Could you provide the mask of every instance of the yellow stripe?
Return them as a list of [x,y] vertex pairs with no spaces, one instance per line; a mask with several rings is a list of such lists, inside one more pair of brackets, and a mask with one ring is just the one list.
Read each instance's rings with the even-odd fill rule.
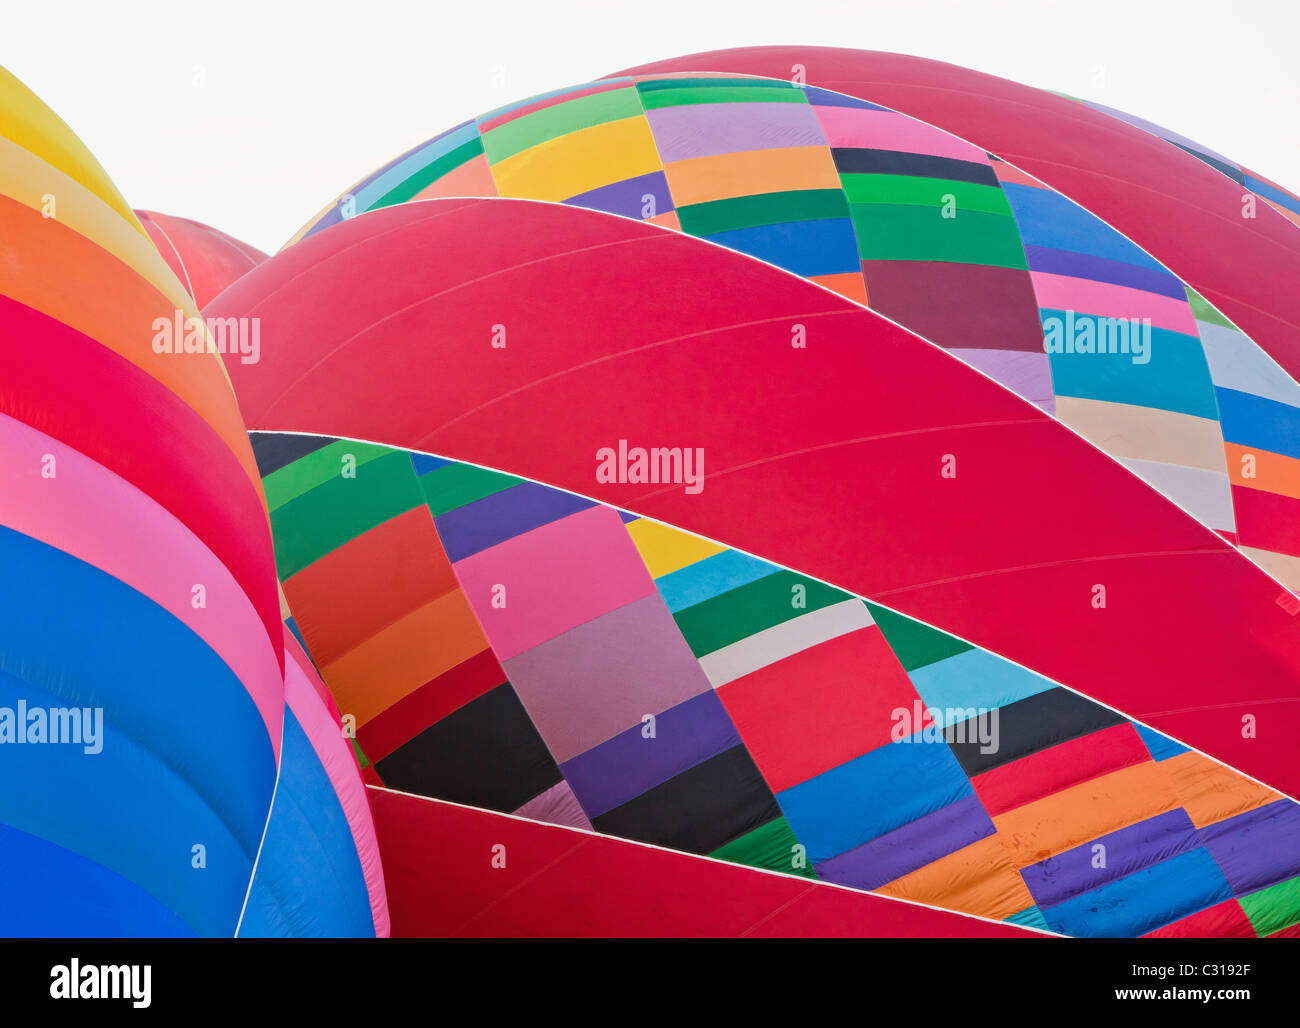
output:
[[8,139],[83,186],[102,200],[136,231],[147,238],[147,233],[102,167],[72,130],[32,92],[7,70],[0,68],[0,136]]
[[558,202],[587,191],[627,179],[661,170],[662,166],[648,122],[639,115],[581,129],[535,145],[493,166],[492,170],[500,196]]
[[38,212],[44,209],[46,195],[53,197],[53,218],[113,255],[151,284],[176,307],[195,314],[193,301],[175,274],[162,258],[149,237],[132,230],[116,211],[88,189],[9,140],[0,137],[0,195],[7,196]]
[[640,519],[627,524],[627,529],[652,577],[658,578],[723,551],[725,547],[707,541],[692,534],[651,521]]
[[[0,198],[0,219],[14,236],[41,237],[41,245],[29,245],[19,260],[0,264],[0,292],[48,315],[109,347],[165,385],[213,427],[240,463],[266,508],[260,478],[224,361],[214,352],[199,355],[200,361],[152,354],[152,322],[179,309],[188,317],[198,313],[192,299],[157,250],[144,227],[104,171],[71,129],[9,72],[0,67]],[[54,218],[42,219],[45,195],[54,197]]]

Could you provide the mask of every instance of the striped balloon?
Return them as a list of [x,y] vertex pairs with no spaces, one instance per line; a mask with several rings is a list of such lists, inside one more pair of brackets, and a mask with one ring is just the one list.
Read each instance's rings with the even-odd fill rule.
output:
[[[1300,650],[1287,592],[1223,538],[1052,416],[937,346],[844,297],[763,261],[663,227],[568,205],[494,197],[392,205],[310,235],[240,279],[211,305],[220,316],[259,316],[279,343],[258,366],[230,362],[268,494],[279,574],[297,629],[356,734],[375,786],[847,886],[979,918],[1072,935],[1275,934],[1300,921],[1294,765],[1287,748]],[[403,892],[389,896],[406,931],[437,892],[438,861],[419,879],[421,829],[407,838],[389,821],[385,844],[401,854]],[[673,474],[631,472],[635,448],[657,445]],[[1222,597],[1213,632],[1189,632],[1208,595]],[[1243,718],[1268,728],[1245,738]]]
[[354,186],[294,238],[301,239],[356,213],[411,200],[458,195],[517,197],[583,206],[675,228],[768,262],[862,303],[946,349],[1056,416],[1246,553],[1289,588],[1300,587],[1300,536],[1293,528],[1300,489],[1300,386],[1207,299],[1116,229],[1025,171],[948,132],[863,99],[784,81],[685,73],[612,78],[538,97],[480,116],[421,145]]
[[[0,869],[12,895],[0,913],[0,934],[71,936],[232,936],[240,924],[257,868],[271,890],[285,931],[384,932],[383,886],[358,770],[296,656],[287,661],[273,551],[259,472],[222,360],[190,295],[100,166],[66,125],[12,76],[0,69],[0,557],[9,578],[0,609]],[[296,862],[326,849],[354,873],[329,893],[295,896],[303,882],[276,869],[277,840],[297,832]]]

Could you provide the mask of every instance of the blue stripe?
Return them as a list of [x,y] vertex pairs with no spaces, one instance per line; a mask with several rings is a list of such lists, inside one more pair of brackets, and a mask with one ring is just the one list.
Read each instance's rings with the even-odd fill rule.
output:
[[677,612],[779,571],[777,566],[733,550],[725,550],[656,579],[656,585],[670,611]]
[[779,223],[731,230],[702,237],[730,249],[756,257],[789,272],[805,277],[861,271],[856,240],[851,220],[844,218]]
[[980,649],[970,649],[951,657],[910,671],[909,675],[917,692],[928,707],[935,711],[937,723],[944,728],[943,708],[972,708],[995,709],[1054,688],[1054,684],[1045,678]]
[[[372,173],[370,177],[357,186],[358,191],[365,190],[369,184],[388,174],[391,170],[407,161],[413,155],[419,153],[439,141],[463,131],[466,125],[473,125],[469,122],[454,127],[439,135],[398,156],[387,164]],[[304,238],[343,221],[341,204],[343,197],[340,197],[319,219],[308,232],[304,233]],[[358,214],[367,209],[359,203],[355,203],[355,208]],[[357,195],[353,194],[354,203]]]
[[273,809],[240,931],[240,937],[374,937],[374,926],[364,874],[346,816],[325,770],[297,718],[286,707],[281,772]]
[[355,194],[355,207],[358,213],[366,211],[392,189],[404,182],[414,174],[453,150],[478,136],[478,126],[470,121],[442,133],[399,158],[360,187]]
[[285,624],[288,628],[302,649],[304,653],[311,654],[300,631],[293,617],[291,616],[285,620]]
[[[234,931],[252,868],[261,829],[248,845],[236,839],[190,783],[110,721],[106,711],[101,753],[87,754],[81,746],[66,744],[0,744],[0,780],[23,786],[0,791],[0,822],[80,854],[149,892],[200,936],[229,937]],[[21,698],[30,707],[72,706],[67,697],[42,690],[0,671],[0,706],[14,709]],[[193,846],[202,845],[206,868],[192,868]],[[228,768],[208,768],[205,776],[218,779]],[[192,739],[204,734],[199,726],[190,726],[187,735]]]
[[1022,868],[1021,875],[1038,905],[1044,908],[1057,905],[1135,872],[1200,846],[1195,827],[1184,809],[1175,809],[1103,835],[1051,857]]
[[801,87],[807,96],[810,103],[816,106],[843,107],[882,111],[887,111],[887,108],[862,100],[818,87],[808,86]]
[[1007,922],[1044,930],[1051,930],[1038,906],[1031,906],[1004,919]]
[[1198,848],[1077,896],[1066,902],[1042,911],[1053,930],[1077,937],[1136,937],[1231,897],[1231,889],[1209,853],[1203,848]]
[[915,742],[889,743],[778,794],[777,798],[797,838],[807,847],[809,859],[816,865],[972,794],[974,790],[946,742]]
[[421,476],[451,463],[449,460],[421,453],[410,451],[409,456],[416,475]]
[[1163,272],[1163,268],[1155,259],[1100,220],[1060,194],[1053,191],[1014,183],[1004,183],[1003,188],[1009,200],[1025,245],[1070,251],[1127,263]]
[[[92,755],[73,745],[0,745],[0,781],[23,782],[25,787],[0,790],[0,821],[85,855],[149,890],[200,934],[227,935],[233,930],[270,803],[276,770],[266,726],[242,683],[197,635],[166,611],[111,576],[67,554],[8,529],[0,527],[0,564],[16,586],[0,591],[0,704],[14,709],[21,698],[32,707],[104,708],[104,751]],[[208,868],[198,873],[190,868],[190,846],[207,846]]]
[[113,872],[80,855],[0,823],[0,881],[6,884],[4,903],[0,903],[0,936],[60,938],[79,937],[192,937],[193,931],[150,894]]
[[1138,722],[1131,722],[1154,760],[1159,762],[1187,751],[1187,747],[1164,735]]
[[1251,191],[1267,198],[1296,213],[1300,213],[1300,201],[1276,188],[1250,175],[1244,175],[1244,186]]
[[1300,459],[1300,409],[1262,397],[1229,389],[1219,388],[1216,392],[1225,441],[1274,453]]
[[1137,289],[1184,301],[1188,298],[1185,288],[1179,279],[1166,271],[1117,260],[1042,246],[1025,246],[1029,270],[1072,277]]
[[[1149,361],[1136,364],[1132,353],[1049,353],[1054,389],[1057,396],[1078,397],[1154,408],[1215,420],[1219,413],[1208,365],[1198,337],[1153,327],[1147,341]],[[1091,322],[1094,346],[1104,337],[1100,317],[1075,312],[1073,318],[1077,340],[1078,326]],[[1043,319],[1056,318],[1066,327],[1067,312],[1044,307],[1040,312]]]

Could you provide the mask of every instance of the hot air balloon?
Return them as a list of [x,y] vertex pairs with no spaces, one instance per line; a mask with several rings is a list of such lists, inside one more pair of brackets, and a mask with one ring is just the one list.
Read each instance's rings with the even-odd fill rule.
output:
[[[1291,527],[1300,389],[1282,367],[1203,295],[1121,232],[1140,212],[1108,222],[962,133],[964,123],[945,123],[946,131],[860,97],[782,80],[680,72],[614,78],[548,94],[485,114],[420,145],[354,186],[294,238],[308,237],[352,213],[441,195],[511,196],[587,207],[672,227],[766,261],[853,299],[929,339],[1055,415],[1246,553],[1287,587],[1300,586],[1300,540]],[[1194,163],[1223,206],[1239,192],[1231,182]]]
[[[1068,935],[1274,934],[1293,925],[1298,823],[1286,738],[1300,644],[1284,590],[1232,544],[1059,420],[949,351],[791,270],[664,226],[565,204],[498,198],[398,204],[311,233],[234,284],[208,308],[216,316],[258,316],[280,344],[256,367],[227,362],[263,470],[281,580],[300,632],[381,787],[714,858],[825,881],[978,918]],[[403,867],[393,918],[411,933],[434,907],[443,857],[420,864],[427,809],[386,799],[380,837]],[[1240,736],[1241,717],[1268,720],[1274,741]],[[1212,594],[1216,632],[1185,631]],[[1252,698],[1223,696],[1228,678],[1252,682]]]
[[497,108],[414,147],[342,193],[272,258],[202,224],[130,208],[69,128],[0,70],[0,321],[0,545],[16,582],[0,606],[0,864],[18,899],[0,911],[0,933],[73,935],[736,935],[1292,937],[1300,932],[1300,780],[1291,743],[1300,727],[1300,442],[1297,195],[1192,139],[1121,111],[920,58],[829,48],[763,47],[678,57]]
[[286,655],[284,745],[275,798],[238,933],[240,937],[387,937],[389,924],[381,862],[371,813],[357,763],[333,701],[298,642],[286,627],[284,642]]
[[[12,76],[0,69],[0,229],[6,257],[0,270],[0,547],[10,580],[0,604],[0,861],[11,895],[0,914],[0,932],[11,935],[232,936],[241,920],[272,809],[286,726],[285,647],[271,540],[258,469],[226,375],[193,302],[100,166],[66,125]],[[310,822],[330,816],[327,796],[292,791]],[[342,799],[354,837],[374,833],[353,796]],[[362,856],[371,893],[383,886],[372,856]],[[291,679],[290,708],[301,724],[300,685]],[[346,782],[348,770],[331,761],[332,786]],[[355,920],[330,922],[337,929],[361,927]],[[376,915],[368,933],[386,927]]]
[[254,247],[200,222],[145,210],[136,210],[136,214],[162,256],[200,309],[238,277],[265,259],[267,255]]

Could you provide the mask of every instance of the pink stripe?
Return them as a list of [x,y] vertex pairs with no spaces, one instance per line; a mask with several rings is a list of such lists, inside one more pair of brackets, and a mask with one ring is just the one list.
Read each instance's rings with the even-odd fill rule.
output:
[[514,811],[515,815],[533,820],[576,828],[586,831],[595,831],[568,782],[563,780]]
[[336,794],[349,825],[365,879],[376,937],[387,938],[390,934],[390,922],[381,860],[370,807],[354,752],[342,733],[341,722],[331,701],[324,701],[328,694],[307,657],[288,628],[284,630],[286,656],[284,689],[286,702],[307,736]]
[[894,112],[830,106],[817,106],[812,106],[832,147],[848,147],[898,151],[975,162],[987,166],[990,162],[985,151],[930,125]]
[[1040,306],[1106,317],[1129,318],[1151,318],[1152,326],[1194,336],[1198,334],[1192,309],[1185,300],[1162,296],[1135,288],[1042,272],[1031,272],[1032,281]]
[[[498,659],[505,660],[599,616],[656,592],[653,582],[618,514],[611,507],[595,506],[524,533],[456,562],[454,569]],[[493,607],[494,587],[505,586],[505,607]]]
[[[153,601],[191,629],[222,659],[241,682],[262,716],[278,763],[283,719],[283,683],[275,654],[255,607],[222,562],[182,523],[143,492],[78,451],[13,418],[0,414],[0,466],[8,469],[0,496],[0,519],[11,528],[54,547],[102,570]],[[206,608],[194,609],[192,589],[197,584],[204,585]],[[55,478],[41,477],[45,454],[55,456]]]

